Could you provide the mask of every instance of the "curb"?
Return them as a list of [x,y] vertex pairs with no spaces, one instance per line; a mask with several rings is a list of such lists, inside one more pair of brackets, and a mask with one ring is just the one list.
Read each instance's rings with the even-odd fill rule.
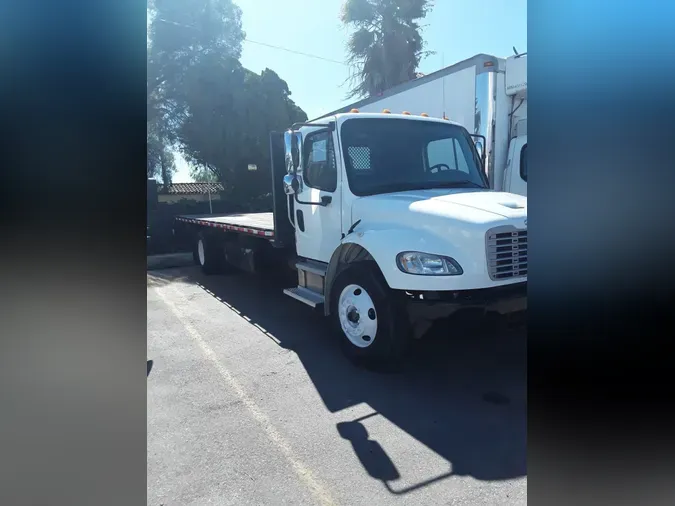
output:
[[190,266],[194,264],[193,255],[192,253],[170,253],[172,254],[167,254],[147,256],[147,270],[154,270]]

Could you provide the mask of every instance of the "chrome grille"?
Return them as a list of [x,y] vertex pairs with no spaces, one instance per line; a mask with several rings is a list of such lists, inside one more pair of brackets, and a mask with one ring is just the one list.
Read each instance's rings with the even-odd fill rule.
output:
[[500,280],[527,276],[528,265],[527,250],[527,229],[517,229],[514,227],[502,227],[489,230],[486,237],[486,251],[488,271],[489,275],[492,280]]

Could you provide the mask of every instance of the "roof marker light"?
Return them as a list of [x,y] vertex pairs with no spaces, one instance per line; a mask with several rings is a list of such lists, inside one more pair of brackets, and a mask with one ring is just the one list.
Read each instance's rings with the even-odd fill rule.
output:
[[391,114],[391,111],[388,109],[383,109],[382,112],[384,114]]
[[425,117],[429,117],[429,116],[428,114],[423,112],[423,113],[420,114],[420,116]]
[[349,111],[352,113],[359,113],[359,110],[355,108],[354,108]]
[[407,111],[403,111],[402,114],[405,115],[411,115],[411,113]]

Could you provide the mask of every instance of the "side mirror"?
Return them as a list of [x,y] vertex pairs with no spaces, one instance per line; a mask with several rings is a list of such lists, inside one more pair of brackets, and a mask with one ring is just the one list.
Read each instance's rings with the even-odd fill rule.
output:
[[483,159],[483,155],[484,147],[482,141],[483,140],[477,139],[474,143],[479,156],[481,159],[482,161]]
[[485,148],[486,140],[484,136],[478,134],[474,134],[469,136],[473,137],[472,138],[478,155],[484,167],[485,166],[486,158]]
[[299,164],[300,152],[298,136],[300,134],[294,134],[291,138],[291,154],[293,166],[296,172],[298,170]]
[[299,194],[301,187],[301,181],[299,176],[295,174],[286,174],[283,179],[283,183],[284,191],[286,195],[290,195]]
[[287,174],[296,173],[300,165],[301,133],[289,130],[284,133],[286,163],[287,167]]

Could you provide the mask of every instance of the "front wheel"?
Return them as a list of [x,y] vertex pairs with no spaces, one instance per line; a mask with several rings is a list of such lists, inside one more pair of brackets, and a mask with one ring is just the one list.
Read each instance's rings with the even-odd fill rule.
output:
[[340,340],[344,352],[356,364],[375,369],[397,369],[401,366],[409,341],[410,329],[401,303],[390,290],[376,265],[371,262],[360,262],[349,266],[338,275],[332,288],[330,318],[334,331]]

